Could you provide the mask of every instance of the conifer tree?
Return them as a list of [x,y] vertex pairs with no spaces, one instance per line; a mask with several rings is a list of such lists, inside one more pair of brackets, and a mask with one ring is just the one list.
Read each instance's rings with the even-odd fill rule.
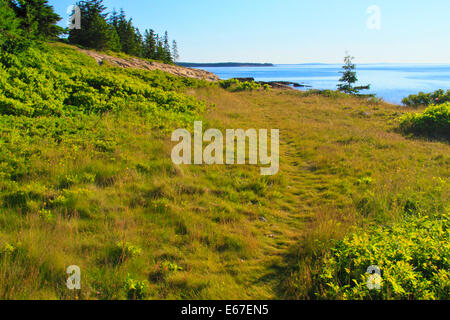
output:
[[14,38],[19,36],[20,32],[19,28],[20,26],[20,22],[16,15],[14,11],[9,5],[8,0],[0,0],[0,46],[8,39]]
[[172,48],[172,55],[173,61],[174,63],[178,62],[179,58],[180,58],[179,56],[178,45],[176,41],[174,40],[173,39]]
[[141,57],[143,56],[143,37],[139,29],[138,28],[134,28],[135,32],[135,55]]
[[157,46],[156,49],[155,58],[156,60],[165,61],[166,57],[165,51],[164,49],[164,45],[162,39],[161,39],[158,34],[156,37]]
[[360,90],[365,90],[370,89],[370,85],[364,86],[354,87],[354,84],[357,83],[358,79],[355,71],[356,67],[353,61],[354,57],[353,57],[348,54],[344,59],[344,66],[342,67],[344,71],[339,72],[343,74],[339,81],[341,82],[338,86],[338,90],[344,92],[348,94],[358,94]]
[[156,35],[153,29],[149,29],[151,30],[145,30],[144,36],[143,47],[143,57],[147,58],[148,59],[156,59],[156,48],[157,46]]
[[62,19],[60,16],[54,12],[53,7],[49,5],[47,0],[9,0],[9,5],[14,10],[16,15],[20,20],[21,28],[25,31],[25,35],[29,38],[38,38],[42,39],[49,38],[54,38],[63,33],[64,29],[55,24]]
[[168,31],[161,37],[155,33],[152,29],[145,31],[144,36],[140,33],[139,29],[134,26],[131,18],[128,19],[123,9],[118,12],[114,10],[109,18],[105,12],[106,8],[103,4],[103,0],[85,0],[77,3],[81,14],[81,29],[72,29],[69,33],[69,42],[91,48],[102,50],[110,49],[116,51],[121,51],[131,55],[153,59],[162,61],[166,63],[173,63],[174,57],[178,59],[179,55],[176,41],[173,42],[171,48]]
[[120,39],[114,27],[107,22],[107,14],[103,12],[107,9],[103,4],[103,0],[88,0],[78,2],[77,5],[80,9],[81,15],[81,29],[72,29],[69,33],[69,42],[92,48],[99,50],[106,50],[110,49],[116,51],[120,51],[121,49]]
[[140,56],[142,55],[142,36],[139,31],[139,30],[134,27],[132,23],[132,19],[127,20],[125,13],[122,9],[118,14],[115,10],[111,16],[110,20],[110,24],[114,27],[119,37],[121,46],[121,51],[131,55]]
[[171,50],[168,33],[166,30],[163,39],[163,59],[162,59],[165,63],[169,63],[173,62],[172,57]]

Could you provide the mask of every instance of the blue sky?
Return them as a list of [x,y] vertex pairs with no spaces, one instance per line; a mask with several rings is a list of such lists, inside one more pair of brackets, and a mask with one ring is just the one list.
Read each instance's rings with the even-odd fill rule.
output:
[[[180,49],[181,61],[198,62],[221,62],[225,61],[242,62],[303,63],[319,62],[328,63],[341,62],[346,50],[356,57],[357,63],[450,63],[450,0],[444,0],[308,0],[118,0],[105,0],[104,4],[109,8],[124,9],[128,16],[133,17],[134,24],[142,30],[152,28],[160,34],[167,30],[170,37],[176,39]],[[366,11],[372,5],[378,5],[381,13],[381,30],[369,29],[366,23],[370,16]],[[50,0],[49,2],[62,17],[67,18],[66,9],[74,0]]]

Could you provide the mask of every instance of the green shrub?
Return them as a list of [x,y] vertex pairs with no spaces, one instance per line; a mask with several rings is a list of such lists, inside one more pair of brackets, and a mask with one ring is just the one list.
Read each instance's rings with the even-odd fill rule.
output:
[[161,266],[163,269],[169,272],[173,272],[182,271],[183,269],[183,268],[179,266],[175,263],[169,262],[170,261],[166,261],[162,263]]
[[140,70],[135,70],[128,72],[120,68],[98,66],[91,58],[71,48],[59,45],[49,46],[45,44],[37,44],[15,55],[0,51],[0,115],[9,115],[30,117],[55,116],[74,116],[78,114],[102,114],[108,112],[117,112],[122,110],[137,109],[156,127],[166,127],[169,123],[192,122],[193,117],[204,111],[206,107],[204,103],[182,93],[188,86],[207,86],[206,82],[193,79],[188,80],[158,71],[151,72]]
[[450,102],[439,105],[430,105],[423,113],[407,114],[400,118],[400,130],[406,134],[412,134],[434,138],[442,138],[450,141]]
[[108,261],[114,263],[112,264],[118,265],[136,257],[140,256],[142,252],[141,248],[128,242],[125,242],[121,241],[116,243],[116,245],[109,250],[107,259]]
[[0,247],[0,255],[6,255],[13,254],[18,249],[9,243],[5,243],[1,249]]
[[149,287],[148,282],[144,280],[142,281],[134,279],[130,274],[128,274],[125,281],[125,285],[124,286],[126,291],[127,297],[127,299],[132,300],[141,300],[145,299]]
[[122,250],[122,253],[125,259],[129,258],[133,258],[138,256],[142,253],[142,249],[139,247],[128,242],[123,242],[121,241],[116,244],[118,249]]
[[247,81],[244,82],[237,79],[230,79],[228,80],[221,80],[219,83],[220,86],[225,89],[232,92],[247,91],[260,90],[264,89],[265,90],[271,89],[264,86],[264,88],[260,83]]
[[423,106],[427,106],[431,104],[436,104],[436,105],[445,103],[450,102],[450,90],[445,91],[441,89],[431,93],[426,93],[420,92],[416,95],[410,95],[402,100],[402,103],[408,106],[414,107]]
[[[325,259],[321,273],[317,278],[318,298],[325,299],[450,299],[450,216],[447,212],[441,216],[432,217],[419,215],[406,217],[403,221],[390,227],[376,226],[370,228],[366,231],[360,230],[335,243],[331,251]],[[370,276],[367,272],[368,266],[379,266],[381,273],[381,290],[369,290],[367,283]]]
[[[39,173],[32,171],[33,163],[42,161],[42,145],[46,146],[45,150],[71,150],[75,147],[82,150],[92,150],[91,157],[108,156],[109,160],[122,142],[123,133],[105,126],[105,116],[137,126],[144,124],[150,129],[155,128],[169,131],[174,128],[190,126],[204,112],[207,104],[183,93],[189,87],[199,87],[207,85],[205,81],[178,77],[159,71],[129,70],[98,65],[93,59],[64,44],[35,44],[20,52],[13,54],[0,50],[0,183],[5,184],[11,182],[18,183]],[[56,176],[53,182],[58,189],[67,189],[79,184],[96,184],[101,187],[112,185],[122,168],[115,163],[110,166],[102,165],[85,173],[62,172]],[[15,188],[3,188],[0,199],[6,207],[27,208],[29,200],[37,200]],[[50,174],[52,168],[47,165],[38,175]]]

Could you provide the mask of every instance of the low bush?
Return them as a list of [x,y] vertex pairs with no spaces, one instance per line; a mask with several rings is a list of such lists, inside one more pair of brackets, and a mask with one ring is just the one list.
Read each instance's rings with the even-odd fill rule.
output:
[[427,106],[431,104],[436,104],[436,105],[445,103],[450,102],[450,90],[445,91],[441,89],[431,93],[426,93],[420,92],[416,95],[410,95],[402,100],[402,103],[408,106],[414,107],[423,106]]
[[245,81],[240,81],[237,79],[230,79],[228,80],[221,80],[219,83],[220,86],[225,89],[232,92],[246,91],[261,90],[269,90],[270,86],[266,85],[264,86],[259,83],[255,82]]
[[[322,271],[317,280],[318,298],[325,299],[450,299],[450,245],[448,240],[450,235],[450,215],[447,213],[440,216],[433,217],[417,215],[407,217],[401,222],[389,227],[375,226],[367,230],[356,232],[335,243],[332,250],[324,260]],[[371,275],[367,272],[369,266],[377,266],[382,271],[379,279],[380,289],[369,289],[368,282]]]
[[59,117],[70,117],[80,114],[103,114],[107,112],[115,112],[127,109],[137,109],[153,123],[154,127],[167,126],[168,123],[179,122],[192,122],[192,117],[202,112],[206,108],[204,103],[182,93],[189,86],[206,86],[205,81],[175,77],[158,71],[152,72],[145,72],[138,70],[127,72],[121,68],[103,67],[97,65],[94,60],[71,48],[60,45],[49,46],[45,44],[37,44],[18,54],[12,55],[7,52],[0,52],[0,115],[24,116],[33,118],[46,116]]
[[128,274],[125,281],[124,287],[126,291],[127,297],[130,300],[142,300],[146,297],[149,285],[148,283],[149,282],[144,280],[142,281],[134,279],[131,275]]
[[400,130],[406,134],[413,134],[415,135],[441,139],[450,140],[450,102],[439,105],[432,105],[421,113],[417,113],[407,114],[400,118]]

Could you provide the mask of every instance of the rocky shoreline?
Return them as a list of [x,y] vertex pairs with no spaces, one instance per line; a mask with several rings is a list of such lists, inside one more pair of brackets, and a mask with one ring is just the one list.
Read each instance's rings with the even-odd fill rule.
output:
[[[84,53],[95,59],[100,65],[106,62],[111,65],[126,68],[132,68],[148,70],[160,70],[179,76],[188,77],[198,79],[203,79],[212,82],[216,82],[221,79],[216,74],[200,69],[190,68],[174,65],[170,65],[154,61],[152,62],[137,58],[131,57],[127,59],[116,57],[91,50],[86,50],[74,47],[79,51]],[[241,82],[255,82],[262,85],[268,85],[272,88],[277,89],[288,89],[293,90],[296,88],[311,88],[311,86],[300,83],[285,81],[255,81],[255,78],[233,78]]]

